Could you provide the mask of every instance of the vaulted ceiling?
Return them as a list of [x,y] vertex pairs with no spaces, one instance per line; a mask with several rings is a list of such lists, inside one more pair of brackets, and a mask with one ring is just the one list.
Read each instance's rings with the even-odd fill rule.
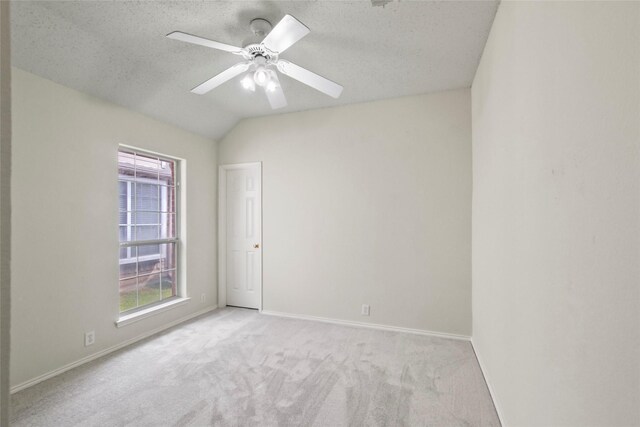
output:
[[[498,5],[497,1],[373,1],[348,2],[326,1],[251,1],[217,2],[187,1],[159,2],[136,1],[110,2],[78,1],[13,2],[12,7],[12,59],[15,66],[64,85],[104,99],[210,138],[219,139],[242,118],[340,105],[470,86]],[[234,45],[240,45],[251,36],[249,22],[256,17],[265,18],[274,25],[286,14],[291,14],[311,29],[311,33],[280,56],[343,85],[343,94],[337,101],[285,76],[279,77],[289,104],[285,109],[272,111],[263,93],[243,91],[237,77],[205,95],[191,94],[190,89],[237,62],[240,58],[233,54],[168,39],[165,34],[178,30]]]

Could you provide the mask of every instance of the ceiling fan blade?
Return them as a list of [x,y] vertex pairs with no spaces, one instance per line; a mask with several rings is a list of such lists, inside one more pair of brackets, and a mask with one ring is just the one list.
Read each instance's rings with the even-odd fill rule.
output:
[[246,71],[250,67],[251,63],[249,62],[241,62],[231,67],[215,76],[192,89],[191,92],[197,94],[201,95],[206,93],[229,80]]
[[287,49],[309,33],[311,31],[307,27],[291,15],[285,15],[281,20],[269,33],[264,39],[262,43],[270,50],[274,52],[281,53]]
[[343,90],[342,86],[317,74],[288,61],[282,60],[277,61],[277,67],[280,72],[301,82],[313,88],[334,98],[339,98]]
[[165,37],[189,43],[195,44],[225,51],[237,54],[242,54],[242,48],[237,47],[207,39],[182,32],[178,31],[170,33]]
[[271,88],[268,84],[266,88],[265,87],[265,92],[272,109],[278,109],[287,106],[287,102],[278,78],[274,71],[270,81],[276,84]]

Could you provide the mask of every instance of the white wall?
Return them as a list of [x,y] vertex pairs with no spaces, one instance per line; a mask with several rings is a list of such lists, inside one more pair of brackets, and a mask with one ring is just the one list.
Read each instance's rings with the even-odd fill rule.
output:
[[[13,155],[12,352],[11,383],[16,385],[79,359],[216,304],[216,181],[216,146],[214,142],[91,97],[14,68],[13,81],[13,115],[14,145]],[[187,293],[194,298],[187,304],[118,329],[113,323],[118,317],[117,149],[119,142],[186,159],[187,165]],[[84,331],[96,330],[96,344],[87,348],[83,347]],[[201,293],[207,294],[206,304],[200,301]]]
[[9,425],[9,363],[10,353],[9,349],[10,339],[10,249],[11,222],[10,220],[11,204],[10,192],[11,166],[11,91],[10,82],[11,78],[10,57],[10,35],[9,2],[0,2],[0,240],[0,380],[0,425]]
[[[241,121],[219,144],[220,164],[263,161],[263,298],[265,310],[381,324],[456,334],[470,335],[470,203],[471,197],[470,94],[468,89]],[[363,302],[371,305],[371,317],[361,317],[360,311]]]
[[628,426],[640,424],[640,303],[640,4],[601,2],[501,2],[472,88],[473,138],[473,340],[505,426]]

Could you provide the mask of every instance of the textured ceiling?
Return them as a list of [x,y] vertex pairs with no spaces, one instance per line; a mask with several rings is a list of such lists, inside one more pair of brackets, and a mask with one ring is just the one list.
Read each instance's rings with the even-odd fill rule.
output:
[[[497,8],[497,1],[441,2],[412,1],[390,2],[376,0],[353,2],[321,1],[202,2],[179,1],[171,2],[120,2],[76,1],[14,2],[11,9],[13,65],[67,86],[121,105],[202,135],[219,139],[242,118],[325,107],[470,86]],[[178,30],[238,46],[251,36],[248,25],[252,18],[263,17],[275,25],[284,14],[291,14],[308,26],[312,32],[280,56],[344,85],[344,92],[337,101],[285,76],[279,77],[289,104],[285,109],[272,111],[263,92],[250,93],[240,89],[239,77],[204,95],[193,95],[189,90],[241,59],[233,54],[164,38],[167,33]]]

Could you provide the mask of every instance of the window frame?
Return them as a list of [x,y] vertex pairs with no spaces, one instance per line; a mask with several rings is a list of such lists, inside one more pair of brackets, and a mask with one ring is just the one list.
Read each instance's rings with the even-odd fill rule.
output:
[[[135,247],[138,254],[140,247],[150,245],[173,244],[175,248],[175,264],[174,275],[176,294],[168,298],[153,302],[124,311],[119,311],[119,320],[115,323],[118,327],[128,324],[153,314],[156,311],[173,307],[188,300],[183,282],[184,275],[182,257],[183,248],[182,229],[183,206],[182,201],[181,180],[184,159],[131,146],[120,144],[116,153],[125,152],[155,158],[161,161],[173,162],[174,167],[173,186],[175,193],[174,201],[175,207],[174,218],[175,236],[171,238],[164,238],[141,240],[119,241],[118,254],[118,265],[121,265],[120,250]],[[121,180],[118,173],[117,183],[126,182],[128,191],[139,182],[135,177],[131,180]],[[136,206],[137,192],[134,192],[133,206]],[[128,215],[137,211],[127,209]],[[121,225],[118,218],[118,236]],[[159,215],[171,212],[158,211]],[[123,213],[118,208],[118,214]],[[140,260],[138,255],[135,260]],[[140,276],[136,273],[136,277]]]

